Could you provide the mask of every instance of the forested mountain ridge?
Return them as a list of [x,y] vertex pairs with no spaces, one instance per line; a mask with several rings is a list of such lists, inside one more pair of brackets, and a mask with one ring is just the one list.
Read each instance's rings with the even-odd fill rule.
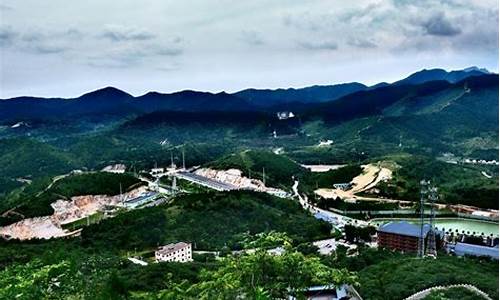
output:
[[295,109],[326,102],[332,102],[362,91],[371,91],[383,88],[405,85],[417,85],[432,81],[444,81],[452,83],[468,78],[487,74],[485,70],[473,69],[449,72],[439,69],[420,71],[392,84],[381,83],[371,87],[355,82],[341,84],[270,90],[271,89],[247,89],[231,94],[223,92],[215,93],[188,90],[172,93],[165,93],[151,92],[135,97],[114,87],[107,87],[84,94],[78,97],[65,99],[61,98],[18,97],[7,99],[0,99],[0,123],[7,125],[13,125],[18,122],[32,120],[64,120],[76,117],[90,117],[106,119],[111,117],[118,118],[134,116],[157,111],[184,111],[193,112],[216,111],[272,111],[276,109]]

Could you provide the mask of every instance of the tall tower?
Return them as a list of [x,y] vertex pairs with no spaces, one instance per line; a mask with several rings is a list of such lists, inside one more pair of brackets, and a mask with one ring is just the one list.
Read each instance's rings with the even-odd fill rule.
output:
[[264,186],[266,185],[265,172],[265,168],[263,168],[262,173],[263,182]]
[[417,253],[418,257],[424,257],[425,247],[424,225],[425,221],[424,216],[425,212],[424,207],[425,203],[425,199],[427,198],[429,182],[425,180],[421,180],[420,185],[421,185],[420,198],[420,205],[419,209],[420,219],[420,232],[418,244],[418,251]]
[[428,235],[429,235],[428,245],[426,250],[426,254],[430,256],[436,257],[437,255],[436,243],[435,234],[436,234],[434,226],[435,212],[435,210],[434,205],[437,200],[438,196],[438,191],[436,187],[432,187],[429,191],[429,200],[431,207],[431,211],[429,219],[430,227]]
[[171,168],[174,169],[175,169],[175,167],[173,157],[173,153],[174,152],[170,151],[171,157]]

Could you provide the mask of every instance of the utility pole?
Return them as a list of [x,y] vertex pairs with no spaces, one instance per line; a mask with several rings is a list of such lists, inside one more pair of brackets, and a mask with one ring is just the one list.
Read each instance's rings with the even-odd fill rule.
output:
[[420,205],[419,209],[420,219],[420,233],[418,243],[418,250],[417,255],[422,258],[424,256],[425,250],[425,246],[424,225],[424,214],[425,212],[424,207],[425,199],[427,198],[429,182],[425,180],[421,180],[420,185],[421,185],[420,198]]
[[263,168],[262,177],[263,177],[263,181],[264,187],[266,185],[265,172],[265,168]]

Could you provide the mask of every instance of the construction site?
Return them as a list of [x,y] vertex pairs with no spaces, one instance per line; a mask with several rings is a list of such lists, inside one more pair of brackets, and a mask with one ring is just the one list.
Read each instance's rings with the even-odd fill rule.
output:
[[15,223],[0,228],[0,237],[7,239],[17,239],[21,240],[40,239],[47,239],[61,237],[68,237],[77,235],[81,232],[81,227],[100,220],[104,218],[112,217],[121,210],[137,209],[150,205],[162,203],[166,200],[163,196],[155,192],[151,191],[146,186],[142,186],[128,192],[113,196],[103,195],[89,195],[75,196],[68,200],[59,199],[50,205],[54,211],[52,215],[32,218],[27,218]]

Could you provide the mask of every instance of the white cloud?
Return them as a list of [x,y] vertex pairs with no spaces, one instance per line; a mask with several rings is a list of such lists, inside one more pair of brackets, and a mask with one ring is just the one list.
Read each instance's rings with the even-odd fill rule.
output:
[[[163,91],[189,88],[216,91],[224,89],[231,90],[255,86],[266,87],[283,87],[351,81],[374,82],[391,80],[421,68],[441,67],[448,68],[466,67],[472,65],[498,70],[498,2],[493,0],[361,0],[357,1],[289,0],[271,2],[263,0],[247,1],[221,0],[212,1],[194,0],[189,2],[145,0],[140,3],[132,0],[92,0],[71,4],[65,0],[42,1],[40,0],[8,1],[9,11],[3,13],[0,34],[2,97],[18,95],[25,89],[31,91],[33,86],[39,86],[40,93],[49,96],[79,95],[91,86],[117,85],[132,92],[156,89]],[[165,70],[169,75],[165,80]]]
[[154,39],[157,36],[151,32],[144,29],[138,28],[119,25],[106,25],[103,31],[99,36],[110,40],[115,42],[130,41],[141,41]]

